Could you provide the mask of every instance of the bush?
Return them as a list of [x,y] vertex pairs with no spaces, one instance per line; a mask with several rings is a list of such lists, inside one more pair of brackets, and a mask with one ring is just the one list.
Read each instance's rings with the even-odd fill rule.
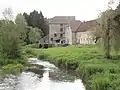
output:
[[66,63],[66,67],[67,69],[76,70],[77,69],[79,65],[79,61],[77,60],[72,60],[74,59],[70,60],[67,60]]
[[37,55],[37,54],[33,48],[31,48],[25,47],[24,49],[24,53],[25,53],[27,57],[36,57]]
[[46,54],[43,52],[41,50],[38,56],[39,59],[47,59],[48,55],[49,54]]
[[[11,40],[3,39],[3,41],[1,40],[1,42],[0,42],[0,52],[1,52],[1,55],[3,58],[9,58],[9,59],[17,58],[21,56],[21,50],[20,50],[20,46],[18,45],[18,42],[17,39],[11,38]],[[2,38],[1,38],[2,39]]]
[[30,44],[25,47],[32,48],[39,48],[39,44],[37,43],[35,44]]
[[9,64],[7,65],[2,67],[2,73],[5,74],[17,74],[21,72],[22,72],[23,68],[23,65],[21,64]]
[[22,57],[14,59],[7,59],[1,58],[0,61],[0,66],[3,66],[9,64],[16,64],[20,63],[20,64],[24,65],[28,64],[28,61],[26,57],[22,56]]

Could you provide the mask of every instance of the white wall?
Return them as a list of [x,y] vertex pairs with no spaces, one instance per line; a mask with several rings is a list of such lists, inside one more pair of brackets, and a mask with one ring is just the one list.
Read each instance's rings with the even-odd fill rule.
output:
[[76,36],[77,40],[77,44],[95,44],[93,38],[94,38],[92,32],[90,31],[86,31],[88,32],[77,32]]
[[65,35],[66,39],[66,43],[71,45],[72,43],[72,31],[69,25],[67,28],[66,26]]

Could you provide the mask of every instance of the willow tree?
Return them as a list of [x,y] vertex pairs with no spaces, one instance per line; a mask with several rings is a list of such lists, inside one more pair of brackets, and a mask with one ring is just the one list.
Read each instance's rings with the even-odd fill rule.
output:
[[101,36],[104,49],[105,53],[105,57],[109,59],[110,58],[110,54],[112,50],[112,48],[117,52],[119,50],[120,44],[119,46],[120,32],[120,26],[116,19],[116,16],[120,15],[119,14],[118,10],[116,9],[117,10],[110,9],[108,10],[107,10],[101,14],[100,18],[98,20],[99,24],[99,28],[100,27],[102,31]]

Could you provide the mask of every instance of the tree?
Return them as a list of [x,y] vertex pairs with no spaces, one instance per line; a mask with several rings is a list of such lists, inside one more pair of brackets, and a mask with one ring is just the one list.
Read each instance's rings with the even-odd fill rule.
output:
[[35,9],[34,11],[30,13],[29,20],[29,26],[32,26],[34,28],[38,26],[40,18],[38,13]]
[[27,23],[25,18],[22,14],[18,14],[16,17],[15,22],[17,26],[17,30],[20,34],[19,37],[20,35],[20,39],[23,43],[25,41],[26,35],[27,29],[26,31],[27,27],[26,29],[27,25]]
[[44,36],[48,35],[49,33],[49,27],[48,20],[45,18],[44,17],[41,11],[40,13],[41,23],[39,24],[41,28],[42,31],[43,29]]
[[26,28],[26,34],[25,32],[26,37],[24,41],[25,41],[27,45],[30,44],[31,44],[29,37],[29,34],[32,27],[28,26]]
[[18,14],[16,17],[15,24],[16,22],[18,32],[20,33],[20,39],[26,43],[27,45],[32,43],[36,43],[40,40],[43,35],[43,31],[42,33],[41,29],[39,29],[34,26],[36,28],[30,27],[32,26],[27,26],[27,23],[25,18],[22,14]]
[[13,13],[11,8],[5,8],[4,12],[2,13],[5,20],[13,20]]
[[102,34],[101,30],[100,25],[97,21],[96,19],[96,24],[94,28],[93,26],[94,31],[93,34],[95,37],[95,43],[97,43],[101,37],[101,32]]
[[33,28],[37,27],[37,28],[41,29],[44,34],[44,36],[48,34],[49,32],[49,28],[48,24],[47,19],[45,19],[41,11],[39,14],[38,11],[34,10],[34,11],[29,14],[31,15],[29,15],[26,13],[23,14],[23,15],[25,18],[28,24],[28,26],[32,26]]
[[10,58],[14,59],[12,58],[17,58],[21,56],[19,44],[19,33],[17,32],[17,28],[16,24],[12,21],[10,20],[12,20],[11,15],[12,17],[12,11],[11,13],[10,9],[5,9],[4,13],[3,14],[4,18],[5,16],[4,20],[0,20],[0,25],[1,23],[0,28],[0,52],[1,54],[0,55],[4,58],[12,59]]
[[100,27],[102,31],[101,35],[104,48],[105,52],[106,59],[107,57],[109,60],[110,56],[111,48],[113,47],[115,51],[120,50],[118,49],[120,46],[119,47],[115,47],[119,44],[119,41],[118,41],[120,37],[119,34],[120,36],[120,29],[119,31],[120,27],[118,23],[115,19],[116,16],[120,14],[119,13],[117,10],[108,9],[110,10],[106,10],[106,11],[102,13],[101,17],[99,19]]
[[115,54],[117,55],[118,50],[119,52],[120,45],[119,41],[120,37],[120,29],[119,31],[120,27],[120,3],[114,11],[111,6],[111,5],[119,1],[117,0],[118,1],[114,0],[110,0],[108,3],[108,5],[109,9],[104,12],[101,13],[99,18],[97,20],[98,24],[97,26],[99,27],[95,27],[99,29],[98,30],[96,29],[95,35],[96,37],[96,41],[100,38],[102,39],[102,43],[105,51],[105,56],[108,58],[112,57],[110,56],[110,52],[114,50],[114,52],[116,52]]
[[31,43],[38,43],[41,38],[43,33],[42,32],[40,29],[36,28],[31,28],[30,32],[29,33],[29,39]]
[[7,58],[16,58],[20,57],[21,54],[20,53],[19,40],[18,35],[16,31],[17,29],[15,24],[11,21],[7,21],[7,24],[5,20],[1,20],[0,23],[1,21],[2,25],[0,28],[1,33],[0,38],[0,52],[2,57]]
[[23,15],[24,16],[26,20],[28,25],[30,25],[29,22],[29,15],[28,14],[24,12]]

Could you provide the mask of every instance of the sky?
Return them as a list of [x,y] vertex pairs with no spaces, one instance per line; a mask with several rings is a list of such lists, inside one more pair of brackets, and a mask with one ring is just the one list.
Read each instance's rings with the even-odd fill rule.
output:
[[[0,0],[0,16],[2,15],[1,13],[3,12],[5,8],[12,8],[14,16],[18,14],[19,13],[27,12],[28,13],[32,12],[33,10],[42,11],[43,15],[48,18],[51,18],[55,16],[76,16],[77,21],[78,20],[85,21],[92,20],[98,17],[99,13],[107,9],[108,7],[107,8],[108,2],[111,0]],[[114,8],[115,8],[117,4],[116,3],[111,6]]]

